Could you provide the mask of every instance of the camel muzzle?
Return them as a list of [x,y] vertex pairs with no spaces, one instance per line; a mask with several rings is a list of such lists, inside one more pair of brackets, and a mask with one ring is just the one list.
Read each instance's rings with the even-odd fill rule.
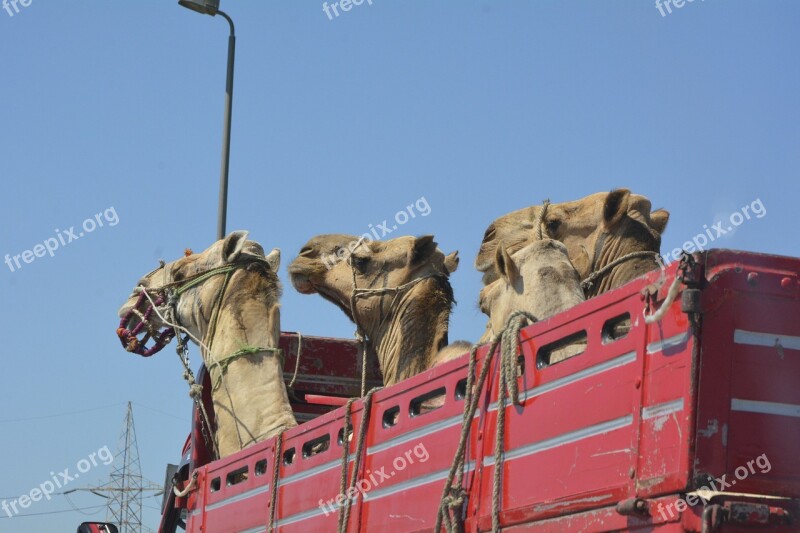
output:
[[[116,331],[117,335],[126,351],[146,357],[150,357],[161,350],[173,339],[176,333],[174,329],[166,326],[160,329],[153,324],[151,318],[156,307],[165,304],[164,296],[160,295],[153,301],[148,300],[146,290],[142,287],[135,305],[122,317]],[[145,346],[151,338],[155,343],[149,347]],[[144,311],[139,309],[146,304]],[[144,332],[143,338],[137,337]]]

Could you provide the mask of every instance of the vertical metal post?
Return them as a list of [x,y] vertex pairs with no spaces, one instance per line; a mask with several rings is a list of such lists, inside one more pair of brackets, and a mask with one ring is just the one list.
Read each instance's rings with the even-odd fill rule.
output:
[[234,24],[231,18],[221,10],[216,12],[226,19],[230,26],[230,33],[228,43],[227,74],[222,149],[222,156],[219,197],[217,239],[223,239],[226,234],[227,200],[228,190],[228,180],[230,153],[230,144],[232,109],[235,49],[235,41],[236,43]]

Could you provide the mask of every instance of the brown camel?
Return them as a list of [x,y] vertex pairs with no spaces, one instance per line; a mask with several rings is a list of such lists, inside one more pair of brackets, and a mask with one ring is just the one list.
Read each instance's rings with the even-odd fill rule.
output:
[[537,233],[541,230],[543,235],[563,242],[569,251],[569,257],[582,279],[586,296],[591,297],[615,288],[659,266],[657,258],[660,248],[661,236],[667,225],[669,213],[661,208],[651,212],[651,203],[645,196],[632,194],[626,189],[619,189],[606,193],[596,193],[576,201],[525,208],[508,214],[495,220],[486,231],[475,266],[484,273],[484,284],[498,279],[491,258],[499,243],[503,243],[511,254],[529,242],[538,238]]
[[[455,343],[448,347],[449,317],[454,301],[449,275],[456,270],[458,263],[457,251],[445,257],[431,236],[415,237],[406,236],[384,241],[369,242],[350,235],[320,235],[307,242],[289,267],[292,283],[303,295],[316,293],[335,304],[355,323],[366,339],[368,351],[377,356],[385,385],[391,385],[468,351],[469,343]],[[330,261],[329,257],[338,257],[339,261]]]
[[237,230],[201,253],[192,254],[162,266],[140,280],[136,289],[119,311],[120,317],[129,317],[126,327],[130,330],[144,318],[149,300],[141,300],[142,290],[156,303],[158,295],[165,296],[169,303],[160,305],[147,319],[149,332],[168,326],[159,318],[158,313],[170,322],[178,324],[204,345],[201,352],[213,384],[211,393],[216,415],[215,439],[220,457],[225,457],[251,444],[267,439],[296,424],[283,379],[283,358],[278,348],[280,333],[280,317],[279,308],[280,284],[276,273],[280,262],[280,252],[276,248],[267,257],[259,243],[246,240],[247,232]]

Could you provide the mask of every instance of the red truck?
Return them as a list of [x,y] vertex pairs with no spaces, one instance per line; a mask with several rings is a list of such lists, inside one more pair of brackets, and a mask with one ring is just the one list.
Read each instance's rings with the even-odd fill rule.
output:
[[[195,407],[193,428],[163,511],[160,532],[359,531],[432,531],[436,526],[446,480],[458,483],[449,500],[453,526],[469,532],[490,531],[497,524],[505,531],[616,531],[703,532],[800,531],[800,259],[714,249],[650,274],[522,330],[516,368],[520,404],[504,403],[505,420],[498,439],[498,375],[500,356],[483,346],[475,352],[475,376],[487,367],[487,381],[475,397],[475,413],[465,416],[469,354],[344,406],[348,398],[360,395],[359,345],[355,341],[282,334],[287,382],[294,374],[298,342],[303,342],[292,402],[300,426],[220,460],[212,460],[200,414]],[[566,343],[586,345],[581,354],[551,364],[548,355]],[[465,420],[469,420],[461,468],[452,468]],[[369,388],[381,384],[375,364],[366,368]],[[664,307],[659,320],[646,321],[644,317]],[[501,463],[495,458],[496,439],[502,444]],[[434,398],[439,406],[433,410],[420,407]],[[678,297],[666,298],[673,281]]]

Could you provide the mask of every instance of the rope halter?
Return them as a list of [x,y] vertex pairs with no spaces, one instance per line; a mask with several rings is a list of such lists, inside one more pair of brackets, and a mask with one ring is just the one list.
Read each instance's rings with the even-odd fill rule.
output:
[[[116,332],[123,346],[128,352],[135,353],[144,357],[150,357],[165,347],[177,334],[176,328],[167,325],[155,323],[153,315],[156,309],[164,305],[168,306],[169,311],[177,322],[177,305],[183,293],[213,277],[224,273],[227,279],[237,269],[245,268],[253,263],[260,262],[267,263],[264,259],[253,256],[243,261],[222,266],[198,273],[179,281],[172,281],[155,288],[147,288],[142,285],[137,286],[133,292],[139,295],[134,305],[121,319]],[[162,260],[160,265],[144,277],[148,278],[161,269],[166,269],[167,265]],[[131,329],[127,326],[135,316],[139,322]],[[154,343],[148,347],[147,342],[152,339]],[[139,335],[144,332],[144,336],[140,340]],[[165,280],[169,278],[165,270]]]
[[[159,329],[150,319],[156,306],[162,306],[165,302],[164,297],[160,295],[155,299],[154,304],[148,302],[145,289],[141,287],[137,287],[139,295],[133,308],[122,317],[116,332],[123,346],[128,352],[135,353],[144,357],[150,357],[165,347],[176,335],[174,328],[163,326]],[[126,327],[134,314],[139,320],[138,324],[131,330]],[[142,313],[138,309],[147,301],[147,309]],[[145,344],[152,338],[155,343],[148,348]],[[144,337],[140,340],[137,336],[144,330],[146,330]]]

